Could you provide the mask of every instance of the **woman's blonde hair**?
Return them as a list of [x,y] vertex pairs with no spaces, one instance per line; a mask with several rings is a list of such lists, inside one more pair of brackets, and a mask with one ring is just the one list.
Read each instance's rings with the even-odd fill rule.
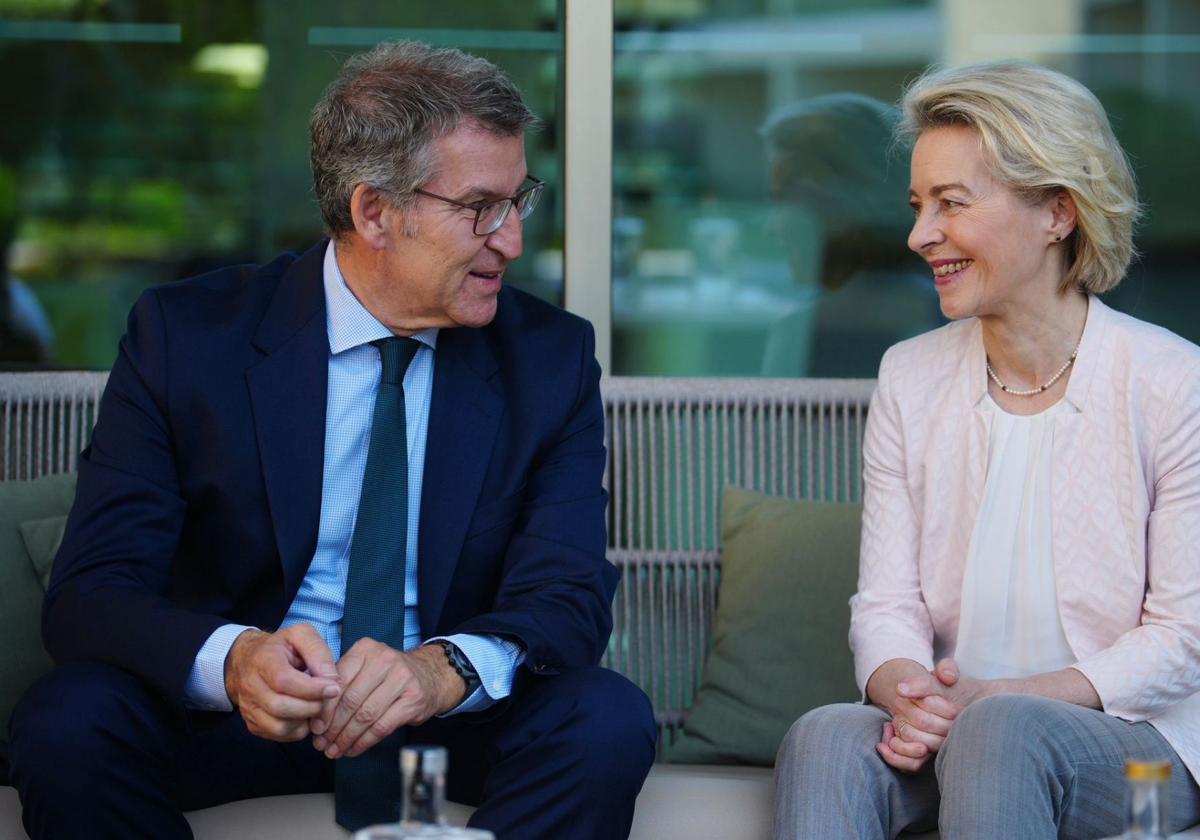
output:
[[1030,203],[1040,202],[1064,189],[1073,198],[1077,212],[1077,225],[1068,242],[1068,271],[1060,288],[1102,293],[1118,285],[1134,255],[1133,228],[1140,212],[1131,166],[1114,135],[1102,105],[1085,86],[1061,73],[1028,62],[996,61],[928,71],[909,86],[902,99],[898,137],[911,143],[926,129],[947,126],[967,126],[979,132],[984,153],[994,175]]

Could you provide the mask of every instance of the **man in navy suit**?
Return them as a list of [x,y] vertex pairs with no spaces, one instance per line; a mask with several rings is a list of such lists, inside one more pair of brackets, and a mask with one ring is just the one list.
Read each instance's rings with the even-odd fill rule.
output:
[[535,121],[512,83],[490,63],[455,51],[389,43],[350,60],[312,113],[312,162],[318,200],[331,238],[301,255],[221,271],[146,292],[135,307],[108,385],[44,608],[44,637],[59,666],[27,693],[12,720],[12,765],[31,837],[190,837],[182,811],[252,796],[336,789],[338,821],[349,827],[395,819],[397,749],[403,741],[448,745],[450,797],[480,805],[472,821],[502,838],[624,838],[654,750],[654,724],[646,696],[624,678],[596,666],[610,634],[616,571],[605,559],[603,419],[590,325],[503,284],[504,270],[522,252],[522,220],[535,207],[543,185],[526,171],[523,132]]

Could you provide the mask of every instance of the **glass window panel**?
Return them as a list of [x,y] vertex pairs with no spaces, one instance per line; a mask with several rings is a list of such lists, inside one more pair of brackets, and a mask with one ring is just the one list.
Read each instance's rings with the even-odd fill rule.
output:
[[525,256],[506,275],[512,283],[560,304],[562,299],[561,151],[558,147],[562,50],[561,1],[485,4],[338,2],[190,2],[167,0],[101,4],[71,0],[21,0],[0,5],[0,69],[6,82],[10,119],[0,134],[0,251],[7,254],[0,305],[0,366],[109,367],[129,308],[141,289],[227,264],[266,261],[282,250],[308,248],[322,233],[308,166],[308,114],[345,57],[385,39],[414,38],[483,55],[510,73],[546,126],[526,141],[530,171],[548,182],[540,207],[526,224]]
[[927,269],[906,247],[908,161],[890,146],[889,129],[903,84],[933,63],[960,63],[1000,57],[1027,58],[1064,71],[1086,83],[1101,98],[1134,162],[1148,214],[1136,240],[1143,255],[1108,301],[1119,308],[1200,341],[1199,290],[1188,275],[1200,252],[1200,212],[1190,198],[1200,189],[1200,161],[1195,157],[1200,119],[1200,5],[1192,0],[1076,0],[1060,3],[913,2],[822,0],[615,0],[614,85],[613,368],[617,374],[707,375],[874,376],[886,346],[944,323]]

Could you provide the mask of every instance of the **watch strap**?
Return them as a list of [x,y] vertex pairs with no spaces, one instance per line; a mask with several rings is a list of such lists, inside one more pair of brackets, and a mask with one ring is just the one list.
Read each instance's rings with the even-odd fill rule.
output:
[[481,685],[481,680],[476,670],[467,657],[459,647],[451,642],[444,640],[440,640],[436,643],[441,646],[447,658],[449,664],[464,681],[466,685],[464,699],[472,695]]

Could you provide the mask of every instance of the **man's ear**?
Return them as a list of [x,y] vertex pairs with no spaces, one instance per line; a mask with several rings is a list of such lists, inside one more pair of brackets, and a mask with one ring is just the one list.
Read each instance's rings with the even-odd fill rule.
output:
[[1073,198],[1068,190],[1061,189],[1048,198],[1048,205],[1051,215],[1051,227],[1049,232],[1051,237],[1054,241],[1065,241],[1075,229],[1077,224],[1077,209]]
[[350,199],[350,209],[356,233],[368,246],[377,250],[382,250],[386,248],[392,232],[393,216],[399,211],[381,191],[360,182],[355,188]]

